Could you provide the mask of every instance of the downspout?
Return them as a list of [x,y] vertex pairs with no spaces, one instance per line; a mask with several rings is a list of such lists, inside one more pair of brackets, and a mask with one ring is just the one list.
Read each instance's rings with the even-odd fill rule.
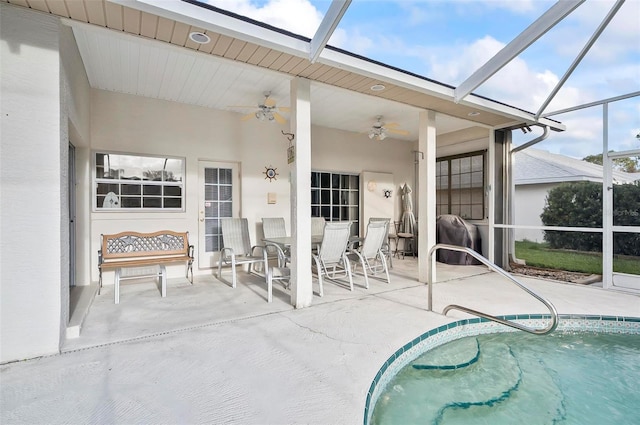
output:
[[[548,138],[549,134],[549,126],[543,126],[543,134],[528,142],[514,148],[509,153],[509,173],[507,173],[508,195],[509,203],[508,218],[508,222],[511,226],[514,224],[515,212],[515,182],[513,176],[513,165],[515,161],[515,153],[530,147]],[[509,230],[509,253],[510,251],[512,261],[517,264],[525,264],[525,261],[517,258],[515,251],[515,229],[511,228]]]

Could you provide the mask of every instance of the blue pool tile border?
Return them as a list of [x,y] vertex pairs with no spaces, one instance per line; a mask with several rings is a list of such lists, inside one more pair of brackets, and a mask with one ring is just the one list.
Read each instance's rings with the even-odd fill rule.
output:
[[[367,393],[364,411],[364,425],[369,425],[374,407],[381,393],[397,372],[423,353],[453,340],[469,336],[501,332],[516,332],[517,330],[483,318],[472,318],[449,323],[430,330],[408,342],[400,348],[385,361],[373,380]],[[640,317],[567,314],[569,315],[558,315],[558,326],[555,332],[592,332],[640,334]],[[517,322],[538,328],[546,327],[551,316],[547,314],[519,314],[513,315],[497,316],[503,319]]]

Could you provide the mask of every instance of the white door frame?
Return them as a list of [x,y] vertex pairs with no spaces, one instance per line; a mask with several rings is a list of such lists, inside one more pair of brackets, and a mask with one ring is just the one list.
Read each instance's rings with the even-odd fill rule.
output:
[[[208,197],[205,190],[208,185],[205,181],[205,170],[210,169],[231,169],[231,199],[225,199],[225,201],[231,201],[231,207],[230,212],[232,217],[239,217],[240,213],[240,165],[236,162],[229,162],[206,160],[198,160],[198,189],[199,193],[198,200],[198,239],[199,243],[198,256],[198,269],[209,269],[217,266],[218,256],[219,249],[215,249],[217,245],[211,246],[211,240],[220,235],[220,230],[219,223],[216,224],[217,219],[228,215],[222,215],[217,205],[218,196],[211,196],[210,192]],[[219,193],[219,186],[213,185],[212,190],[216,190],[216,195]]]

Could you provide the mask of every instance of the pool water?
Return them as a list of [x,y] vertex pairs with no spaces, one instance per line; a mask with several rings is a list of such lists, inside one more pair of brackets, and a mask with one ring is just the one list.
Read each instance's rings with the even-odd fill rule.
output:
[[550,424],[567,425],[640,424],[640,334],[572,333],[555,333],[545,336],[530,335],[519,331],[462,338],[440,346],[421,355],[399,371],[386,386],[374,408],[370,424],[492,424]]

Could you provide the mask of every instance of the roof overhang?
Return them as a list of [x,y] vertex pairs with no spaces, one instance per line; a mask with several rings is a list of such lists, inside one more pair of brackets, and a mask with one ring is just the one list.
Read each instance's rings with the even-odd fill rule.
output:
[[[468,111],[481,111],[503,117],[503,119],[482,123],[497,128],[517,128],[523,124],[530,125],[540,124],[549,126],[552,130],[561,131],[565,130],[565,126],[556,120],[545,118],[536,119],[535,114],[488,98],[471,94],[462,99],[458,106],[455,101],[455,88],[348,52],[328,46],[321,50],[316,63],[348,71],[415,92],[437,98],[452,104],[443,113],[450,113],[456,106],[463,107],[457,116],[466,115]],[[191,0],[157,2],[153,0],[108,0],[114,3],[218,33],[240,40],[280,51],[307,60],[312,56],[312,40],[211,6],[206,6]],[[420,103],[412,105],[420,107]]]

